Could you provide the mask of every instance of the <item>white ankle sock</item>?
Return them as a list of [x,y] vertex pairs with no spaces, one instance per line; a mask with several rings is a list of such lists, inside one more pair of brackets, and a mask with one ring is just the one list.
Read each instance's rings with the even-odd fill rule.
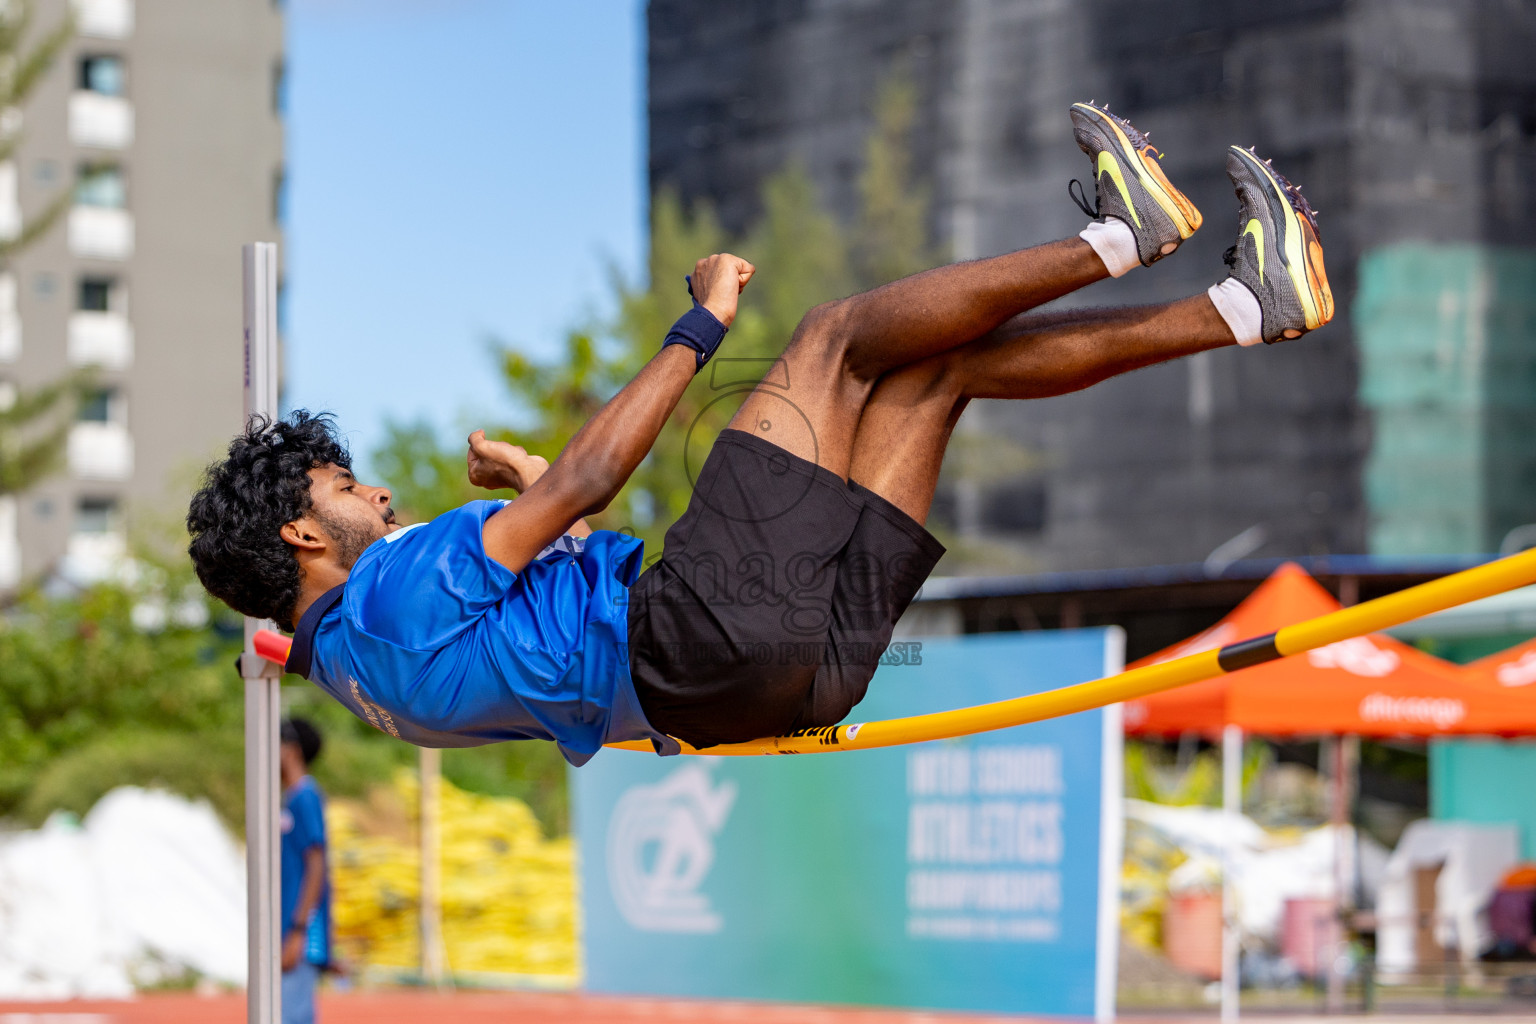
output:
[[1106,217],[1101,221],[1091,221],[1078,236],[1088,243],[1103,262],[1112,277],[1121,277],[1130,270],[1141,265],[1135,238],[1129,226],[1116,217]]
[[1215,308],[1231,330],[1238,344],[1245,347],[1260,344],[1262,340],[1262,314],[1259,302],[1250,289],[1235,278],[1229,277],[1223,281],[1210,287],[1207,293]]

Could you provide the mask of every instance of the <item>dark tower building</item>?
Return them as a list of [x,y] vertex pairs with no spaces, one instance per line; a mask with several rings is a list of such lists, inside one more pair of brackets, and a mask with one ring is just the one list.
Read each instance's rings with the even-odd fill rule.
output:
[[975,406],[962,426],[974,442],[1024,448],[1013,469],[949,481],[935,516],[962,538],[956,570],[1072,569],[1202,560],[1220,547],[1229,557],[1363,552],[1418,553],[1490,550],[1513,527],[1536,517],[1536,154],[1536,5],[1516,0],[1281,0],[1257,5],[1195,0],[1150,4],[1133,0],[741,0],[652,0],[649,9],[650,184],[713,201],[730,228],[751,222],[760,182],[792,157],[804,163],[832,211],[851,217],[872,102],[884,78],[898,69],[915,81],[920,98],[913,153],[917,173],[933,188],[932,235],[957,258],[987,255],[1074,234],[1085,220],[1066,194],[1067,181],[1092,175],[1072,136],[1066,108],[1075,99],[1103,100],[1151,133],[1169,175],[1205,213],[1205,227],[1171,259],[1070,296],[1069,304],[1135,304],[1197,293],[1226,274],[1220,255],[1236,236],[1235,203],[1222,169],[1226,144],[1253,145],[1303,188],[1319,215],[1338,312],[1331,326],[1297,341],[1255,350],[1222,350],[1136,373],[1060,399]]

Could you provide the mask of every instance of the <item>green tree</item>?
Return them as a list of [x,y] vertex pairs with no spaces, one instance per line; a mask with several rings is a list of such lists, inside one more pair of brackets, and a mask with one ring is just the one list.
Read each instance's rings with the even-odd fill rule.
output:
[[862,286],[871,287],[916,273],[943,262],[945,256],[928,242],[928,218],[932,207],[930,186],[915,179],[911,164],[911,137],[918,109],[918,94],[914,81],[900,72],[887,80],[875,104],[874,127],[866,140],[864,166],[858,181],[862,209],[854,234],[852,251],[855,271]]
[[[210,802],[227,825],[239,832],[244,824],[243,683],[232,667],[242,641],[241,617],[206,596],[184,554],[185,530],[179,516],[148,509],[137,519],[130,545],[134,557],[112,578],[69,597],[27,588],[0,618],[0,819],[12,816],[34,825],[56,809],[85,814],[103,794],[120,785],[153,786]],[[413,759],[415,751],[378,733],[305,683],[284,689],[285,705],[314,718],[326,733],[326,752],[315,772],[330,793],[357,797]]]
[[[1124,753],[1124,774],[1125,794],[1132,798],[1173,806],[1221,806],[1223,788],[1221,751],[1209,749],[1197,752],[1187,763],[1180,764],[1165,745],[1152,741],[1133,740],[1126,743]],[[1241,790],[1246,797],[1274,760],[1273,750],[1265,742],[1251,740],[1244,745]]]
[[[0,818],[13,815],[34,825],[56,809],[85,814],[103,794],[120,785],[156,786],[193,798],[207,798],[229,827],[239,832],[244,823],[243,682],[231,668],[241,646],[241,618],[207,597],[184,560],[157,562],[147,545],[137,545],[132,573],[68,598],[29,591],[0,620]],[[307,683],[284,687],[284,712],[308,716],[322,728],[326,748],[314,771],[328,793],[360,797],[400,767],[414,764],[416,751],[381,734]],[[566,816],[564,788],[549,781],[548,757],[526,756],[507,764],[500,747],[450,752],[444,772],[455,783],[481,791],[506,792],[526,798],[547,825],[563,828]]]
[[[0,496],[21,492],[57,470],[68,425],[68,413],[87,380],[75,375],[60,382],[20,393],[9,389],[0,399]],[[74,31],[73,19],[67,17],[36,40],[32,39],[35,11],[33,0],[11,0],[0,7],[0,113],[0,163],[13,159],[22,137],[19,113]],[[52,229],[72,199],[66,190],[26,221],[17,234],[0,238],[0,266]]]
[[[34,817],[56,805],[85,810],[99,794],[91,786],[156,781],[134,772],[103,771],[115,748],[120,763],[148,763],[146,753],[184,747],[180,768],[169,764],[167,782],[196,795],[218,795],[196,785],[241,772],[238,741],[242,707],[240,681],[229,668],[238,649],[238,623],[228,620],[222,633],[207,627],[208,604],[187,568],[175,573],[145,564],[135,584],[107,583],[67,599],[32,592],[22,597],[0,621],[0,816],[26,805]],[[39,785],[59,800],[29,799]],[[85,768],[57,764],[67,754]]]
[[70,411],[84,383],[79,378],[72,377],[46,386],[0,395],[0,497],[25,491],[60,468],[64,444],[71,424]]
[[[35,0],[7,0],[0,12],[0,111],[21,112],[44,75],[73,36],[76,27],[71,14],[36,39],[32,39],[35,17]],[[54,225],[70,203],[71,195],[67,191],[57,196],[39,213],[29,218],[17,235],[0,241],[0,261],[4,261],[37,240]],[[21,116],[0,116],[0,162],[12,159],[21,140]]]

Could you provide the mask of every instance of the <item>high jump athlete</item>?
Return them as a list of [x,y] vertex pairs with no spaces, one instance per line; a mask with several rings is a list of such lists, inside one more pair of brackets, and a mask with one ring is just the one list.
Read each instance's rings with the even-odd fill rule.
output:
[[1334,315],[1313,213],[1298,191],[1249,150],[1229,148],[1225,164],[1239,201],[1239,238],[1227,254],[1228,276],[1206,292],[1159,306],[1028,313],[1046,301],[1168,256],[1201,225],[1201,213],[1162,175],[1157,152],[1130,123],[1088,103],[1071,107],[1077,143],[1092,160],[1097,201],[1080,236],[1001,256],[941,267],[808,311],[770,374],[749,395],[709,454],[686,512],[667,532],[663,556],[642,573],[640,541],[612,531],[588,531],[582,518],[606,508],[650,449],[690,381],[720,345],[755,267],[733,254],[699,259],[690,280],[695,306],[676,322],[657,355],[573,436],[553,465],[477,432],[469,438],[468,477],[477,486],[518,491],[517,499],[476,501],[422,524],[403,528],[393,517],[389,490],[356,481],[328,418],[299,412],[278,423],[254,419],[209,473],[188,514],[192,558],[206,589],[243,614],[272,619],[295,634],[288,666],[384,732],[423,746],[465,746],[526,737],[553,740],[571,763],[583,764],[606,742],[647,739],[662,753],[744,740],[836,724],[861,700],[898,619],[944,551],[924,527],[950,432],[969,400],[1043,398],[1083,389],[1116,374],[1213,348],[1297,338]]

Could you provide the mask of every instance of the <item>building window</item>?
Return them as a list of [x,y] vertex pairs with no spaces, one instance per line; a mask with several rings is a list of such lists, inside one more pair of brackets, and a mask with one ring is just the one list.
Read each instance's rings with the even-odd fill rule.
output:
[[[9,272],[0,272],[0,362],[14,361],[19,358],[22,350],[22,323],[18,310],[18,284],[16,276]],[[0,381],[0,413],[8,407],[4,398],[3,390],[7,385]]]
[[16,163],[11,160],[2,160],[0,164],[0,240],[10,241],[18,237],[22,230],[22,219],[19,201],[19,173]]
[[118,502],[110,498],[86,497],[76,501],[66,553],[57,570],[62,577],[78,585],[88,585],[109,578],[123,563],[126,547],[121,512]]
[[272,192],[272,217],[275,224],[281,225],[285,223],[287,211],[287,182],[285,169],[279,168],[273,173]]
[[98,388],[86,392],[81,398],[76,414],[77,422],[106,424],[118,422],[121,403],[117,388]]
[[114,294],[118,285],[113,278],[87,276],[80,279],[77,300],[77,309],[81,311],[98,312],[108,312],[114,309]]
[[79,205],[103,208],[121,209],[126,207],[126,185],[121,167],[113,164],[90,164],[81,166],[75,194],[76,201]]
[[103,55],[81,57],[78,65],[79,71],[77,86],[82,90],[113,97],[124,96],[125,88],[124,63],[120,57]]
[[274,114],[281,116],[287,112],[287,77],[285,61],[279,60],[272,65],[272,109]]
[[126,370],[131,365],[133,356],[133,329],[127,318],[127,293],[118,279],[101,275],[87,275],[78,278],[75,299],[75,308],[68,320],[67,347],[70,363],[79,366],[95,366],[110,370]]
[[115,500],[107,498],[81,498],[77,504],[75,517],[72,529],[75,534],[100,536],[116,532],[118,506]]
[[1047,523],[1048,499],[1043,480],[1024,480],[1006,483],[989,489],[982,497],[982,519],[986,528],[1000,532],[1034,534],[1042,533]]
[[133,441],[127,429],[125,401],[120,390],[112,388],[104,388],[82,396],[67,442],[67,461],[71,472],[77,479],[122,481],[131,478],[133,470]]

